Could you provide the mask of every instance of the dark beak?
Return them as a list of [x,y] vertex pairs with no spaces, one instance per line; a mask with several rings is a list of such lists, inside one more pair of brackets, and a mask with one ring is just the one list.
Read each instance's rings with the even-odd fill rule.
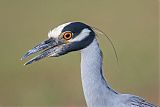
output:
[[35,53],[43,50],[44,51],[37,56],[30,60],[23,65],[25,65],[32,64],[30,63],[35,62],[43,58],[51,55],[55,51],[54,48],[58,46],[63,44],[63,42],[57,39],[53,38],[49,38],[49,39],[42,42],[27,52],[21,59],[22,60],[26,58],[32,54],[34,54]]

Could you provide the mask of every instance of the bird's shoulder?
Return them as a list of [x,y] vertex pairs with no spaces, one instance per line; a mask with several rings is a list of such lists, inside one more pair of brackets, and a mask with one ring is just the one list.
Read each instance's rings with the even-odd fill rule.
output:
[[129,105],[126,107],[158,107],[148,102],[144,99],[138,96],[127,94],[123,94],[120,96],[124,98],[124,101],[123,101],[125,105]]

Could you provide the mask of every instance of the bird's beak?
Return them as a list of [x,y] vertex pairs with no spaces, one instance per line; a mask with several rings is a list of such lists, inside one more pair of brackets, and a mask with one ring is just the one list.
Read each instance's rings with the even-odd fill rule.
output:
[[25,65],[32,64],[30,63],[35,62],[45,57],[49,56],[53,56],[54,53],[56,49],[55,47],[57,47],[63,44],[63,42],[57,39],[53,38],[50,38],[42,42],[27,52],[21,59],[22,60],[26,58],[32,54],[34,54],[35,53],[43,50],[43,52],[38,55],[24,64]]

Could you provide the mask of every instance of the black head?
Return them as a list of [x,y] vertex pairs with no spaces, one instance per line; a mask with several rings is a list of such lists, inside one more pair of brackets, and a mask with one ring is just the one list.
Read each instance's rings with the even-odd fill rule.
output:
[[91,42],[92,44],[93,39],[95,38],[95,34],[91,27],[83,23],[79,22],[70,22],[60,25],[52,30],[48,33],[49,39],[42,42],[38,45],[32,49],[27,52],[22,58],[23,59],[27,57],[32,54],[42,50],[44,50],[41,54],[32,59],[28,62],[25,64],[29,64],[33,62],[41,59],[47,56],[52,56],[54,57],[63,55],[69,52],[74,51],[80,50],[87,47]]

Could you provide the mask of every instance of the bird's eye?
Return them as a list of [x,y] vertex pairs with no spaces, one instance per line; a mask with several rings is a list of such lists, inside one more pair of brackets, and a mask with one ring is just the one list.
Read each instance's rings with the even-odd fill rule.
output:
[[66,32],[63,34],[63,38],[66,40],[70,40],[72,38],[73,34],[70,32]]

